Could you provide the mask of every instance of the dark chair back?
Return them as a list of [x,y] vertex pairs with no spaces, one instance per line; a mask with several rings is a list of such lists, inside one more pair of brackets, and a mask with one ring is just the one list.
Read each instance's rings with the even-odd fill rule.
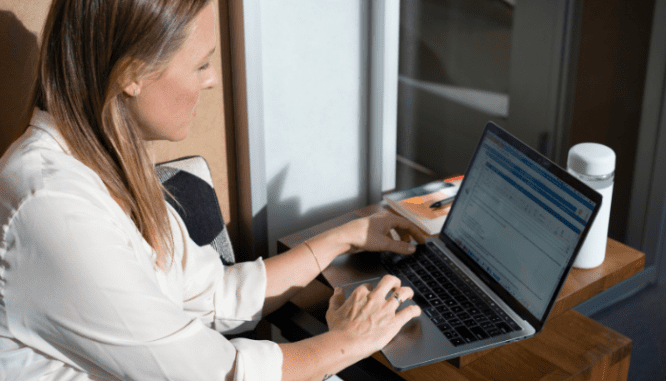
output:
[[200,246],[211,245],[219,254],[221,259],[225,265],[235,264],[235,257],[213,185],[211,174],[207,163],[202,156],[191,156],[157,164],[155,168],[158,177],[164,186],[173,197],[165,196],[167,200],[179,214],[184,222],[192,240]]

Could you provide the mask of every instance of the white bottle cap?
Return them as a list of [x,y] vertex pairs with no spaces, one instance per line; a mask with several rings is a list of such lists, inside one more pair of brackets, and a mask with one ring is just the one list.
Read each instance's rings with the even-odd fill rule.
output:
[[603,176],[614,172],[616,156],[614,151],[610,148],[601,144],[595,143],[581,143],[574,146],[569,150],[568,159],[568,167],[578,173],[593,176]]

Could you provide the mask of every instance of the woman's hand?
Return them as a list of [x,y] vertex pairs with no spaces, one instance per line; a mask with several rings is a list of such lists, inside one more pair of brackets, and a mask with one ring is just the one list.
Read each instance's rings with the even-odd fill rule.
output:
[[267,280],[266,297],[263,311],[266,315],[288,301],[300,290],[307,285],[340,254],[347,253],[353,253],[364,250],[371,251],[390,251],[403,254],[413,253],[413,245],[392,238],[390,231],[395,230],[400,236],[402,240],[410,241],[412,237],[422,243],[424,236],[416,225],[403,218],[388,212],[383,212],[365,218],[361,218],[327,231],[307,240],[306,244],[299,245],[285,253],[264,260]]
[[[347,239],[351,248],[347,253],[355,253],[361,251],[389,251],[401,254],[410,254],[414,252],[414,246],[408,243],[412,238],[422,244],[426,235],[414,224],[410,221],[387,211],[384,211],[365,218],[358,219],[350,222],[338,228],[344,239]],[[393,230],[400,236],[400,240],[393,239],[390,231]]]
[[355,289],[346,301],[342,288],[336,288],[329,302],[329,308],[326,314],[326,319],[331,332],[336,331],[342,333],[347,340],[354,345],[353,351],[360,351],[359,355],[364,358],[381,349],[390,341],[409,320],[421,314],[421,309],[415,305],[410,305],[396,313],[397,309],[404,300],[411,299],[414,293],[410,287],[400,287],[400,279],[391,275],[385,275],[374,290],[369,284],[364,284]]
[[283,380],[318,380],[325,379],[385,347],[407,322],[421,313],[420,307],[413,305],[408,306],[396,313],[396,311],[403,301],[413,297],[413,291],[407,287],[400,287],[400,279],[387,274],[374,289],[368,284],[361,285],[353,291],[346,301],[342,288],[337,288],[330,300],[326,318],[329,328],[328,332],[297,342],[279,344],[283,357]]

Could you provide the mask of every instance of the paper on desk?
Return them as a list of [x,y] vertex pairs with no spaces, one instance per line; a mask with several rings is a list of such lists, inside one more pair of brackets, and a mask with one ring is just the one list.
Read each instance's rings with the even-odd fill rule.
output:
[[429,194],[419,196],[415,196],[407,199],[397,201],[389,198],[385,198],[386,202],[399,214],[413,222],[427,233],[431,235],[439,234],[450,209],[449,205],[437,208],[429,208],[434,203],[457,194],[459,186],[452,186],[454,187],[445,188]]

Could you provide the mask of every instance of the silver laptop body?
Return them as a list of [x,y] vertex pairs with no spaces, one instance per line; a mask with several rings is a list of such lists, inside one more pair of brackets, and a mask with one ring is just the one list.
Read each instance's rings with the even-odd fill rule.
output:
[[[450,264],[459,271],[456,276],[482,294],[487,306],[493,304],[514,322],[516,329],[510,332],[491,335],[482,335],[476,322],[466,319],[469,328],[463,331],[468,334],[455,345],[445,334],[454,335],[463,330],[460,326],[453,327],[429,316],[437,313],[431,304],[420,304],[425,313],[407,323],[400,333],[381,351],[395,370],[404,370],[452,358],[531,337],[541,331],[601,203],[601,196],[593,190],[495,124],[488,122],[439,237],[429,238],[421,249],[428,251],[430,256]],[[384,275],[388,274],[385,258],[397,255],[386,253],[365,253],[338,257],[322,274],[333,287],[343,287],[347,297],[360,284],[369,283],[374,287]],[[417,289],[412,283],[418,283],[421,290],[429,290],[414,273],[397,273],[404,285]],[[410,299],[401,308],[416,303]],[[469,314],[463,311],[452,317],[457,321],[458,315]],[[406,258],[392,258],[397,262]],[[475,335],[468,335],[473,327]]]

